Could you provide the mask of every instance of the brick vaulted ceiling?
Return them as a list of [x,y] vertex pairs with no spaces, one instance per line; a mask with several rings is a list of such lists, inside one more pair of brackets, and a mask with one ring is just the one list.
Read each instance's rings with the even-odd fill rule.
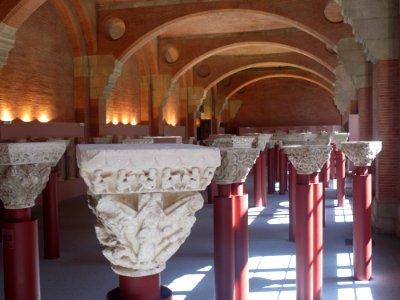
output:
[[[340,38],[351,35],[351,28],[342,22],[339,7],[332,1],[325,0],[285,1],[255,1],[141,0],[134,1],[116,0],[97,0],[98,22],[102,23],[112,16],[124,20],[126,27],[126,33],[120,40],[111,42],[99,35],[98,44],[100,52],[112,52],[115,57],[122,61],[149,43],[157,46],[157,61],[159,72],[170,75],[175,82],[188,72],[193,72],[194,84],[201,84],[204,89],[209,90],[228,77],[230,81],[241,73],[256,74],[261,77],[269,78],[270,73],[301,76],[330,92],[333,100],[334,69],[337,63],[335,45]],[[260,72],[251,72],[258,68]],[[235,61],[242,61],[238,65]]]

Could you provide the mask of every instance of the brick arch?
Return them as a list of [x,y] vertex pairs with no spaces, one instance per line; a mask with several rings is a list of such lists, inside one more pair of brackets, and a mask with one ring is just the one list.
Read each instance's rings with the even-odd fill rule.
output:
[[209,90],[220,82],[224,79],[234,75],[234,74],[253,68],[257,68],[261,67],[264,68],[272,67],[278,64],[280,68],[281,67],[291,67],[308,72],[316,76],[320,79],[322,85],[324,81],[326,85],[333,85],[335,81],[333,81],[321,74],[314,70],[304,66],[297,64],[288,63],[283,61],[281,62],[256,63],[242,66],[231,70],[216,78],[210,82],[205,86],[202,87],[207,91]]
[[21,1],[15,0],[10,1],[4,1],[6,2],[2,8],[0,15],[2,22],[6,24],[15,28],[19,28],[39,7],[48,0],[25,0]]
[[333,90],[328,88],[316,80],[305,76],[303,76],[292,74],[281,74],[277,73],[275,74],[274,74],[258,77],[243,83],[238,86],[231,91],[226,97],[226,101],[230,101],[228,100],[236,93],[245,87],[254,83],[258,81],[269,79],[278,78],[292,78],[309,82],[316,85],[324,90],[332,96],[334,94]]
[[[157,7],[135,8],[120,10],[99,11],[99,22],[100,24],[110,17],[116,17],[120,18],[126,22],[126,35],[117,41],[110,41],[105,37],[99,36],[99,48],[100,52],[107,53],[111,51],[118,61],[124,62],[135,52],[149,42],[165,32],[172,26],[188,20],[194,17],[216,13],[223,13],[238,12],[260,14],[285,24],[289,27],[297,28],[322,42],[326,48],[334,49],[339,36],[334,29],[341,31],[345,30],[347,35],[351,35],[350,27],[347,25],[330,23],[321,16],[314,16],[311,11],[309,17],[304,14],[299,14],[295,7],[279,3],[275,3],[270,5],[266,5],[257,1],[248,1],[239,4],[235,3],[199,3],[195,5],[182,5],[167,14],[162,11],[163,7]],[[149,25],[144,21],[147,15],[158,15]],[[315,0],[315,5],[321,5]]]

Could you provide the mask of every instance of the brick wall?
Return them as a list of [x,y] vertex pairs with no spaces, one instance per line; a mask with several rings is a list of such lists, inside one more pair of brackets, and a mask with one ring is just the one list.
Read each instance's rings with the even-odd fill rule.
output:
[[241,99],[243,103],[235,119],[228,123],[230,130],[240,127],[251,126],[287,126],[310,125],[340,125],[340,115],[333,103],[332,97],[328,92],[313,84],[305,81],[288,78],[274,78],[276,79],[263,80],[246,87],[244,94],[237,94],[232,97],[235,99]]
[[18,118],[28,120],[32,120],[43,117],[43,114],[47,114],[50,120],[63,121],[74,121],[73,92],[73,58],[65,27],[50,3],[46,1],[21,27],[17,33],[15,47],[9,54],[8,64],[2,70],[0,76],[0,116],[9,112],[11,119]]
[[140,77],[138,67],[135,56],[132,56],[124,65],[122,72],[111,93],[106,106],[106,118],[108,122],[117,122],[130,123],[133,121],[136,123],[140,123],[141,99],[140,91],[141,87]]
[[363,88],[357,89],[358,111],[359,117],[359,140],[372,140],[372,90],[371,86],[366,88]]
[[400,147],[399,131],[400,127],[399,120],[400,115],[399,100],[399,64],[398,60],[387,60],[380,61],[373,65],[373,86],[374,128],[377,130],[374,139],[382,140],[383,144],[382,150],[378,156],[376,163],[376,167],[377,199],[381,202],[394,202],[399,201],[399,194],[400,190],[399,186],[398,171]]

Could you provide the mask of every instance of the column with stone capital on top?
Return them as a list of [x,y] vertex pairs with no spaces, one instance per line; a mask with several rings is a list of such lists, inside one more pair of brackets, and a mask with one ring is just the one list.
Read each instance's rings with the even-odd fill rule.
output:
[[20,300],[32,299],[33,300],[40,300],[40,294],[37,220],[31,217],[31,209],[35,204],[35,200],[45,187],[52,167],[56,165],[66,149],[66,141],[53,141],[49,142],[15,143],[0,143],[0,198],[4,205],[4,219],[2,224],[3,244],[4,276],[4,283],[5,299]]
[[371,222],[372,200],[371,175],[368,169],[382,148],[382,142],[378,141],[356,141],[352,142],[344,142],[336,146],[345,153],[348,158],[354,163],[355,168],[353,172],[353,246],[354,276],[356,280],[370,280],[372,275],[372,226]]
[[[349,133],[343,132],[332,132],[331,135],[331,143],[335,146],[331,154],[334,158],[334,162],[335,176],[337,180],[337,199],[338,203],[337,203],[339,207],[343,207],[345,202],[345,176],[346,178],[345,156],[343,152],[337,148],[337,145],[348,140],[349,136]],[[330,167],[333,168],[333,166]]]
[[160,272],[166,267],[166,263],[179,248],[188,236],[195,221],[195,212],[203,206],[203,199],[199,191],[204,190],[213,178],[215,170],[220,164],[220,153],[218,149],[186,144],[105,144],[103,145],[77,145],[77,157],[80,174],[88,187],[88,205],[97,218],[95,229],[98,240],[104,246],[103,255],[110,261],[112,270],[119,275],[119,287],[109,292],[106,299],[137,300],[171,299],[171,291],[160,285]]
[[255,139],[252,146],[260,151],[259,157],[257,159],[253,169],[254,173],[253,175],[254,185],[254,207],[265,207],[267,202],[266,187],[266,156],[265,149],[269,141],[273,134],[257,133],[248,133],[247,136],[254,136]]
[[233,136],[228,138],[219,139],[213,144],[219,147],[221,152],[221,166],[216,170],[214,179],[218,186],[219,194],[214,201],[214,254],[215,286],[215,300],[247,300],[249,291],[248,268],[248,196],[244,191],[244,183],[248,174],[259,155],[259,149],[251,148],[255,138],[250,136]]
[[284,151],[288,155],[288,159],[297,171],[296,200],[296,285],[297,299],[308,300],[316,300],[321,299],[322,295],[323,269],[323,230],[323,183],[318,182],[318,174],[328,158],[332,147],[328,145],[294,145],[284,147]]

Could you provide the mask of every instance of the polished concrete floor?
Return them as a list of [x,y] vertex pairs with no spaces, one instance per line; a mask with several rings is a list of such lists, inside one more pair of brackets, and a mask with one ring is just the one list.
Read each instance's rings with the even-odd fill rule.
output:
[[[87,206],[85,197],[63,201],[60,206],[61,244],[61,259],[49,260],[40,259],[41,290],[42,300],[95,300],[104,299],[107,292],[117,286],[118,278],[111,270],[106,260],[101,253],[101,248],[96,239],[93,227],[95,219]],[[324,230],[324,280],[323,299],[332,300],[391,300],[400,299],[400,239],[391,236],[375,235],[373,251],[373,279],[368,282],[355,282],[352,277],[352,247],[345,242],[352,238],[352,226],[351,197],[348,197],[344,208],[335,207],[335,190],[327,189],[326,226]],[[249,233],[250,241],[249,266],[250,290],[249,299],[278,300],[295,299],[295,243],[288,241],[288,196],[268,195],[268,205],[265,209],[249,208]],[[186,242],[167,264],[166,270],[162,272],[162,283],[174,291],[174,300],[214,300],[213,249],[213,240],[212,205],[206,204],[197,214],[197,221],[190,236]],[[248,186],[250,205],[252,207],[252,187],[250,178]],[[41,212],[35,208],[34,213],[41,222]],[[0,289],[0,299],[4,298],[2,283]]]

